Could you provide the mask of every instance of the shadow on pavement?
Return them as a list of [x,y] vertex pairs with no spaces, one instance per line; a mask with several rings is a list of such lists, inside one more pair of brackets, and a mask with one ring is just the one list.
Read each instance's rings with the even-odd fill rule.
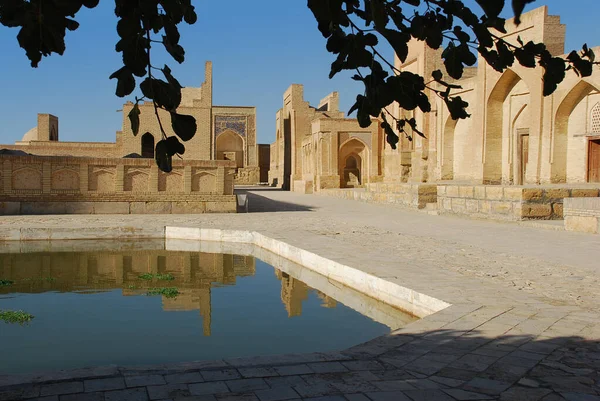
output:
[[248,195],[248,213],[269,212],[286,212],[309,211],[313,211],[315,208],[304,205],[286,202],[284,202],[256,194],[256,192],[266,191],[277,192],[283,192],[283,190],[265,187],[245,188],[235,188],[235,195]]

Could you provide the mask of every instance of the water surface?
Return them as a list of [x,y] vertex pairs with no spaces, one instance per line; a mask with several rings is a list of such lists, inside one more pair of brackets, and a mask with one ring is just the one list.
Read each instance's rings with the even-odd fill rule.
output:
[[[124,365],[151,364],[275,354],[340,350],[387,333],[414,318],[355,293],[347,296],[349,290],[312,272],[301,275],[319,284],[319,288],[331,288],[338,297],[345,297],[352,308],[286,273],[250,256],[180,251],[145,250],[11,253],[0,254],[0,279],[15,281],[13,285],[0,288],[0,310],[23,310],[36,316],[28,325],[0,323],[0,374],[44,371],[113,364]],[[176,297],[148,296],[150,288],[175,288],[180,292]],[[172,281],[155,278],[159,275],[172,275]],[[154,275],[150,281],[139,277],[145,274]],[[355,311],[371,314],[372,318]]]

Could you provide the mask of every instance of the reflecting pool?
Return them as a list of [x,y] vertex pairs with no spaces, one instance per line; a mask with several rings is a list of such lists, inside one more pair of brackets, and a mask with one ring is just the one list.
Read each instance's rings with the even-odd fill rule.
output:
[[0,375],[115,364],[120,365],[152,364],[275,354],[340,350],[385,334],[413,320],[411,316],[357,293],[312,272],[302,274],[303,280],[318,283],[319,290],[296,278],[299,270],[282,271],[254,257],[244,255],[146,249],[127,249],[116,251],[62,251],[0,254],[0,310],[22,310],[35,316],[29,323],[21,324],[0,322]]

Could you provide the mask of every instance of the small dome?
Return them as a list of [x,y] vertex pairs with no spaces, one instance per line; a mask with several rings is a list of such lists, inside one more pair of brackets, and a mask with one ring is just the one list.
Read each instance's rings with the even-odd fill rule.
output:
[[31,129],[23,136],[22,141],[25,142],[33,141],[38,139],[38,131],[37,127],[35,127]]

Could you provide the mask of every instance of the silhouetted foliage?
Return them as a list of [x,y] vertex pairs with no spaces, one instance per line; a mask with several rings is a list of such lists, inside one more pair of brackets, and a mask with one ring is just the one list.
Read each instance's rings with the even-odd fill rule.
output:
[[[424,41],[434,50],[444,46],[442,55],[446,72],[452,79],[462,78],[465,66],[473,66],[477,61],[477,51],[496,71],[504,71],[516,62],[531,69],[539,65],[544,69],[544,95],[550,95],[565,76],[565,72],[572,69],[581,76],[590,76],[595,59],[593,51],[584,45],[580,53],[572,51],[566,59],[552,56],[543,43],[519,42],[516,47],[497,36],[505,31],[505,20],[499,16],[505,7],[505,0],[476,0],[484,14],[479,17],[460,0],[308,0],[308,6],[318,22],[318,28],[327,40],[327,50],[338,56],[332,64],[330,78],[344,70],[357,71],[353,79],[363,82],[366,91],[357,98],[349,113],[356,111],[361,127],[369,126],[372,118],[382,117],[388,143],[394,148],[400,140],[386,119],[385,108],[396,101],[402,109],[429,112],[432,107],[426,93],[431,90],[443,99],[454,119],[468,118],[467,103],[458,96],[451,95],[451,91],[461,87],[444,81],[442,71],[434,71],[431,78],[405,71],[399,71],[377,51],[377,44],[383,39],[391,45],[401,61],[405,61],[408,54],[408,42],[413,38]],[[153,102],[162,137],[156,144],[155,158],[160,170],[171,172],[172,156],[184,154],[185,146],[179,141],[188,141],[194,136],[197,126],[194,117],[180,114],[176,111],[181,101],[181,85],[172,75],[169,67],[157,68],[151,64],[151,50],[155,44],[162,46],[179,64],[184,61],[185,51],[179,43],[180,35],[177,26],[181,23],[194,24],[198,18],[190,0],[115,0],[115,13],[118,18],[117,31],[120,39],[114,48],[123,55],[123,65],[109,77],[117,80],[116,95],[122,97],[130,95],[136,89],[136,77],[145,79],[138,85],[144,97],[138,99],[128,116],[135,136],[139,133],[139,101],[149,100]],[[64,38],[67,30],[74,31],[80,26],[73,18],[82,7],[93,8],[99,4],[99,0],[0,0],[0,25],[20,28],[17,39],[33,66],[37,67],[42,58],[52,53],[63,54],[65,50]],[[410,139],[405,127],[422,136],[414,119],[397,119],[389,114],[395,121],[396,128]],[[169,112],[173,130],[177,136],[167,137],[158,113],[159,107]],[[535,0],[511,0],[517,24],[526,4]],[[160,71],[165,79],[155,77],[155,71]]]
[[[144,97],[136,98],[134,107],[128,115],[134,135],[139,134],[139,102],[149,100],[153,102],[156,115],[159,121],[162,139],[156,143],[156,161],[161,170],[168,172],[172,170],[171,161],[173,156],[184,153],[186,147],[178,140],[187,141],[193,137],[196,131],[196,121],[194,117],[176,113],[181,100],[181,85],[172,75],[169,67],[157,68],[151,64],[151,50],[156,44],[162,47],[179,63],[183,63],[185,52],[179,43],[180,37],[178,25],[183,22],[194,24],[198,18],[191,0],[145,0],[139,1],[115,0],[115,13],[118,18],[117,31],[120,38],[114,50],[123,54],[123,66],[110,75],[110,79],[117,79],[116,96],[123,97],[130,95],[136,89],[136,77],[145,79],[138,85]],[[99,0],[0,0],[0,24],[10,27],[21,27],[17,37],[19,45],[24,49],[33,67],[37,67],[43,56],[48,56],[53,53],[61,55],[65,52],[65,35],[67,30],[74,31],[80,26],[73,18],[82,7],[93,8],[99,4]],[[167,137],[158,114],[159,107],[170,113],[172,127],[177,137]],[[153,73],[159,71],[165,79],[157,78]],[[153,39],[157,35],[161,40]]]
[[[387,140],[394,150],[399,139],[385,117],[394,117],[397,130],[413,140],[404,127],[410,126],[419,136],[425,136],[419,131],[414,118],[396,118],[389,113],[384,113],[386,107],[396,101],[403,110],[413,110],[418,108],[425,113],[431,111],[431,105],[426,93],[431,91],[443,99],[453,119],[464,119],[470,116],[467,112],[468,103],[459,96],[451,96],[451,91],[461,87],[444,81],[442,71],[436,69],[430,78],[399,70],[376,49],[382,39],[390,44],[401,62],[405,62],[408,55],[408,43],[413,39],[424,41],[432,49],[444,48],[442,56],[447,75],[456,80],[461,78],[465,67],[476,65],[478,52],[492,68],[500,72],[504,71],[516,62],[529,69],[540,65],[544,70],[543,79],[543,93],[546,97],[555,91],[558,84],[564,80],[566,71],[573,70],[582,77],[591,75],[596,56],[585,44],[581,52],[572,51],[566,59],[553,56],[543,43],[523,42],[519,36],[517,45],[509,43],[499,36],[506,33],[505,19],[500,16],[505,7],[505,0],[476,0],[484,13],[479,17],[460,0],[308,0],[308,5],[317,20],[318,28],[327,41],[326,49],[337,56],[331,67],[330,78],[345,70],[357,71],[352,79],[363,82],[365,88],[364,93],[358,96],[350,112],[356,111],[358,120],[362,127],[370,126],[372,118],[382,117]],[[526,4],[535,0],[511,0],[517,25]]]

